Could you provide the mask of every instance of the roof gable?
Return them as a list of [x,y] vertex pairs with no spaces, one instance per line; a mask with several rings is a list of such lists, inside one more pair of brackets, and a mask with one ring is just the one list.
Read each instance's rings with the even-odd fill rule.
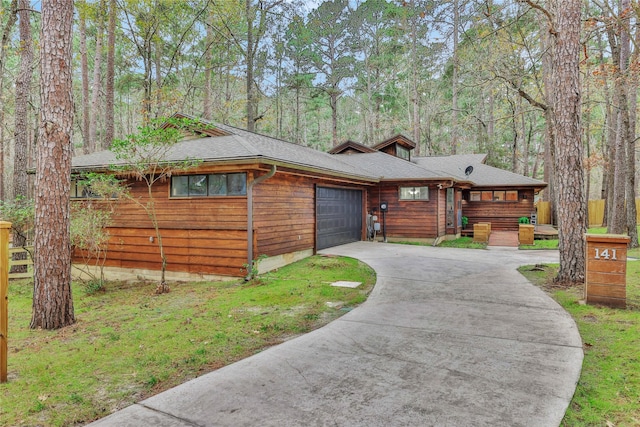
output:
[[329,154],[343,154],[366,153],[371,153],[377,151],[369,147],[364,145],[360,143],[349,140],[335,147],[328,151]]
[[373,150],[380,151],[392,145],[396,144],[401,146],[409,150],[413,150],[416,146],[415,142],[414,142],[402,134],[398,134],[372,147]]

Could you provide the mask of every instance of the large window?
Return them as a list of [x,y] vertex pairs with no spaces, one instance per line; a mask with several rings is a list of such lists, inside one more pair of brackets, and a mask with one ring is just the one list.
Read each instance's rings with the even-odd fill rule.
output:
[[171,179],[171,197],[202,197],[225,196],[242,196],[246,195],[246,173],[231,173],[227,174],[212,174],[173,176]]
[[400,200],[429,200],[429,188],[425,186],[423,187],[400,187],[399,196]]

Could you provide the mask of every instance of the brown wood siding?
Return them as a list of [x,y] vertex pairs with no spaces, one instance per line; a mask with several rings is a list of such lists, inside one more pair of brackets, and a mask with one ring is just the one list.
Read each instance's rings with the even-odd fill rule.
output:
[[[247,261],[247,197],[207,197],[169,198],[169,181],[155,185],[152,190],[156,205],[158,218],[168,263],[166,271],[242,276],[246,273],[241,269]],[[254,258],[264,254],[271,256],[315,248],[315,189],[316,185],[364,190],[364,186],[341,179],[315,177],[286,173],[279,169],[276,175],[255,186],[253,201]],[[151,221],[144,210],[133,201],[124,200],[117,203],[113,221],[109,231],[111,235],[108,250],[106,266],[159,270],[161,266],[160,255]],[[131,194],[144,204],[149,200],[145,182],[130,181]],[[233,166],[224,170],[207,166],[206,172],[211,173],[240,170]],[[251,180],[257,165],[248,165],[248,179]],[[79,251],[74,258],[75,262],[82,262]],[[262,168],[256,175],[263,175],[267,171]],[[203,167],[197,173],[205,172]]]
[[[155,184],[153,188],[153,194],[156,204],[156,210],[160,228],[177,229],[246,229],[247,219],[246,196],[216,197],[169,198],[169,182]],[[142,207],[131,201],[122,201],[118,204],[113,220],[113,227],[119,227],[142,228],[151,227],[151,221]],[[131,186],[131,194],[144,204],[148,202],[146,183],[134,182]]]
[[[237,276],[243,276],[242,266],[247,262],[247,196],[213,197],[169,198],[169,181],[162,183],[158,183],[152,188],[160,228],[167,259],[167,271]],[[108,246],[106,266],[140,269],[160,270],[161,262],[154,230],[151,221],[142,207],[128,199],[118,202],[109,232],[111,236]],[[146,184],[142,182],[130,182],[130,193],[145,205],[149,199]],[[81,262],[81,254],[77,252],[74,262]],[[149,240],[153,235],[154,241]]]
[[[519,192],[519,201],[470,201],[467,193],[463,194],[462,211],[462,215],[468,217],[469,221],[468,229],[473,229],[473,224],[481,222],[491,222],[491,230],[497,230],[518,231],[518,219],[523,216],[530,217],[531,213],[535,211],[533,203],[534,199],[534,193],[532,189],[521,189]],[[522,199],[523,193],[528,198]],[[485,190],[500,190],[499,188]],[[507,190],[514,190],[512,188]]]
[[[163,245],[167,259],[167,271],[201,274],[212,274],[236,276],[244,276],[243,266],[247,261],[247,254],[246,243],[247,235],[246,230],[210,230],[196,229],[192,230],[162,229]],[[111,235],[108,246],[108,258],[105,266],[140,269],[160,270],[161,263],[159,250],[153,229],[129,228],[112,228],[108,230]],[[154,237],[153,243],[149,237]]]
[[254,188],[254,229],[257,236],[256,256],[263,254],[271,256],[315,248],[316,223],[315,218],[315,186],[322,186],[342,188],[364,189],[360,186],[338,186],[332,181],[281,173],[277,173],[274,177],[263,182]]
[[[376,207],[378,219],[382,228],[383,218],[379,208],[380,201],[387,202],[389,206],[385,220],[387,237],[426,238],[435,238],[436,234],[437,188],[430,186],[430,201],[412,201],[399,200],[399,186],[424,186],[424,183],[413,183],[409,182],[400,184],[382,184],[380,188],[370,189],[368,193],[368,212]],[[444,199],[441,198],[441,210],[444,214]],[[440,231],[444,232],[444,222]]]

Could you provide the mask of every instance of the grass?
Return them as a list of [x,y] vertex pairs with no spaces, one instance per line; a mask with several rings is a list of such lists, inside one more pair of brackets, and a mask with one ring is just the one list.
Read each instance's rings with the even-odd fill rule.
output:
[[442,247],[457,248],[480,249],[486,249],[488,243],[474,242],[472,237],[461,237],[456,239],[450,240],[445,240],[441,242],[438,246]]
[[558,249],[558,243],[559,243],[558,239],[541,239],[535,240],[533,245],[519,245],[519,249],[524,250],[535,250],[554,249]]
[[[375,282],[375,274],[370,268],[353,258],[312,257],[260,277],[252,282],[209,282],[173,284],[170,294],[154,296],[155,283],[107,283],[105,291],[88,295],[81,284],[73,284],[74,301],[77,323],[56,331],[29,330],[28,326],[31,314],[32,282],[16,281],[10,283],[8,383],[0,385],[0,420],[2,425],[36,425],[59,426],[80,425],[106,415],[142,399],[255,353],[295,335],[307,332],[331,321],[364,301]],[[337,280],[359,281],[364,283],[357,289],[331,287],[329,283]]]
[[583,287],[564,289],[553,288],[550,281],[557,273],[557,265],[536,266],[533,270],[531,266],[523,267],[520,270],[529,280],[545,289],[575,320],[584,344],[585,355],[582,372],[575,394],[562,422],[562,426],[604,426],[613,425],[619,427],[640,425],[640,357],[638,351],[640,347],[640,331],[637,327],[640,323],[640,262],[631,261],[627,263],[627,310],[613,309],[598,306],[584,305],[579,302],[585,296]]

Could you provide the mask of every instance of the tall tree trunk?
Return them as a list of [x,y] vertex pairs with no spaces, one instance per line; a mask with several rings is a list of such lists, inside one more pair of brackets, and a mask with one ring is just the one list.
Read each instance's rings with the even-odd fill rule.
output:
[[[16,80],[15,119],[15,138],[14,173],[13,186],[15,199],[28,200],[28,177],[27,173],[28,165],[29,130],[28,109],[28,102],[32,78],[33,50],[30,19],[29,0],[19,0],[19,7],[20,55],[20,71]],[[13,246],[22,247],[26,246],[26,237],[25,230],[16,230],[13,235]],[[14,254],[14,259],[26,259],[25,254]],[[27,271],[23,267],[22,271]]]
[[20,197],[24,198],[28,197],[27,156],[29,141],[28,110],[28,100],[30,92],[32,78],[33,50],[33,42],[31,32],[31,27],[29,13],[29,0],[19,0],[19,11],[20,51],[20,70],[16,82],[15,121],[15,146],[14,169],[14,198]]
[[0,42],[0,200],[5,200],[5,178],[4,173],[5,169],[4,164],[5,155],[4,148],[4,125],[1,125],[5,123],[4,97],[4,67],[6,51],[6,47],[10,39],[13,28],[17,20],[17,0],[12,0],[8,13],[7,21],[3,30],[2,38]]
[[109,11],[107,35],[107,56],[106,79],[105,110],[105,134],[102,143],[101,149],[108,149],[111,145],[115,136],[115,130],[114,115],[115,111],[114,100],[115,90],[114,86],[115,74],[115,41],[116,19],[117,9],[116,0],[110,0],[109,5]]
[[83,143],[83,153],[86,154],[90,153],[89,132],[91,111],[89,107],[89,76],[87,52],[86,27],[86,3],[82,2],[79,6],[79,25],[80,51],[81,71],[82,93],[82,125],[81,127]]
[[337,121],[338,98],[339,90],[337,87],[333,87],[329,95],[330,97],[330,102],[332,121],[332,143],[333,147],[338,146],[338,128],[337,124],[338,120]]
[[207,17],[206,34],[206,49],[204,59],[204,83],[203,106],[203,118],[210,121],[212,118],[211,100],[212,90],[212,67],[213,37],[213,11],[211,11]]
[[[626,188],[627,206],[627,227],[630,240],[629,246],[634,248],[639,246],[637,224],[637,211],[635,202],[636,196],[636,182],[635,178],[636,166],[636,153],[635,155],[636,143],[637,105],[637,97],[639,82],[638,73],[634,70],[630,70],[629,77],[629,128],[627,152]],[[635,32],[635,46],[632,63],[636,64],[640,56],[638,52],[640,40],[640,22],[636,17]]]
[[623,14],[628,15],[629,0],[620,0],[620,10],[619,43],[616,43],[616,35],[613,28],[609,27],[607,31],[611,48],[613,62],[616,66],[614,74],[614,85],[617,102],[617,119],[615,143],[615,156],[613,156],[613,178],[614,182],[613,189],[613,200],[611,214],[608,224],[608,233],[623,234],[626,230],[625,193],[626,159],[626,151],[629,132],[629,118],[626,75],[628,67],[629,53],[629,46],[628,19],[624,18]]
[[543,200],[549,202],[550,208],[550,217],[551,224],[557,224],[556,206],[557,202],[555,164],[555,118],[553,114],[553,94],[554,74],[553,69],[554,45],[554,41],[549,30],[549,24],[544,16],[540,25],[542,35],[541,39],[544,53],[542,56],[542,69],[544,85],[544,95],[546,105],[551,107],[544,110],[545,124],[544,149],[544,165],[543,172],[544,180],[548,185],[543,194]]
[[253,22],[253,17],[251,4],[251,0],[246,0],[245,4],[247,23],[247,39],[246,62],[246,93],[247,99],[246,110],[247,130],[251,132],[255,131],[255,101],[254,86],[253,82],[254,78],[254,45]]
[[420,100],[418,82],[418,65],[420,62],[417,57],[418,55],[417,47],[418,43],[417,36],[417,31],[418,27],[417,22],[417,10],[415,4],[415,0],[412,0],[411,11],[412,21],[411,30],[411,73],[412,77],[411,88],[411,97],[413,117],[412,123],[413,133],[413,138],[416,145],[415,156],[420,156],[420,108]]
[[581,104],[579,62],[582,1],[578,0],[553,0],[555,19],[554,25],[556,41],[553,53],[554,85],[553,89],[556,145],[555,158],[555,169],[557,176],[557,209],[559,237],[560,268],[555,281],[561,283],[583,283],[585,266],[583,236],[586,231],[586,202],[584,192],[584,168],[583,164],[584,150],[581,138]]
[[31,328],[56,329],[75,323],[71,286],[71,260],[69,198],[73,127],[72,49],[73,3],[67,0],[42,0],[40,48],[41,87],[41,115],[37,153],[35,208],[35,270]]
[[91,111],[89,127],[89,143],[88,152],[95,152],[97,147],[97,123],[100,109],[99,102],[99,97],[102,87],[101,75],[102,59],[102,50],[104,27],[104,0],[100,0],[98,4],[96,41],[94,63],[92,92],[91,97]]
[[162,61],[163,48],[163,44],[161,38],[156,38],[154,45],[155,47],[154,52],[155,80],[156,102],[156,106],[154,118],[162,117],[165,113],[165,109],[163,95]]
[[451,153],[455,155],[457,152],[459,142],[458,139],[458,75],[459,71],[458,42],[458,35],[460,23],[459,10],[459,5],[458,0],[453,0],[453,11],[454,15],[453,24],[453,62],[452,85],[452,140]]

